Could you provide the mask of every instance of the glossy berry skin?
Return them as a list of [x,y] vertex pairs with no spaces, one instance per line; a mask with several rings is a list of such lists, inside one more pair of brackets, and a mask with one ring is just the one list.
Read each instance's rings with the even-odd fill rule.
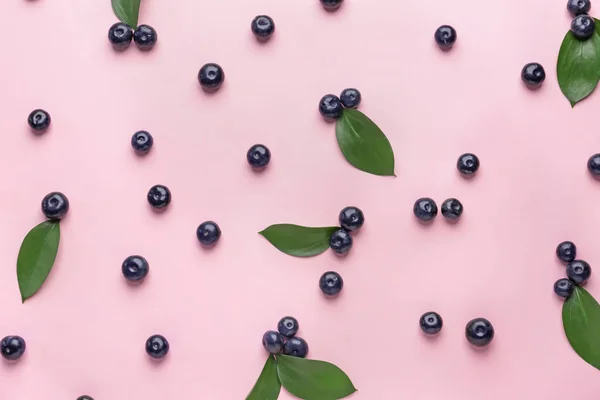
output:
[[152,49],[155,45],[157,41],[157,34],[154,28],[148,25],[139,25],[135,31],[133,37],[135,43],[140,50],[148,51]]
[[287,338],[291,338],[291,337],[295,336],[299,329],[299,325],[298,321],[294,318],[289,316],[282,318],[278,323],[278,330],[281,335]]
[[427,312],[420,317],[420,326],[422,330],[425,334],[432,335],[438,334],[441,330],[443,326],[443,321],[441,317],[438,313],[434,312]]
[[50,220],[56,221],[62,219],[66,215],[69,210],[69,201],[63,193],[59,192],[51,192],[44,197],[42,201],[41,206],[42,211],[46,217]]
[[162,185],[155,185],[149,190],[147,195],[147,199],[152,208],[156,211],[161,211],[165,209],[170,204],[171,200],[171,192],[166,186]]
[[600,179],[600,154],[594,154],[594,155],[590,157],[587,163],[587,166],[588,170],[594,178],[599,179]]
[[567,0],[567,9],[573,17],[583,14],[588,14],[591,8],[591,0]]
[[319,111],[324,118],[328,121],[338,119],[342,115],[343,109],[342,103],[338,97],[332,94],[327,94],[320,99],[319,106]]
[[128,48],[133,38],[133,29],[129,25],[122,22],[119,22],[112,25],[109,30],[108,34],[108,38],[114,49],[120,51],[124,50]]
[[143,257],[138,255],[128,256],[123,262],[122,265],[122,272],[125,279],[131,282],[139,282],[143,280],[148,274],[149,270],[149,264],[147,260]]
[[51,118],[48,112],[44,110],[40,109],[36,109],[31,112],[28,117],[28,123],[30,127],[34,133],[39,134],[44,133],[49,127],[51,122]]
[[582,285],[587,282],[591,275],[591,269],[590,265],[586,262],[582,260],[575,260],[568,264],[566,270],[567,276],[571,281],[577,285]]
[[322,275],[319,281],[319,286],[321,290],[326,296],[331,297],[337,296],[343,288],[344,283],[342,277],[337,273],[332,271],[328,271]]
[[255,170],[259,171],[264,169],[269,164],[271,157],[271,153],[269,149],[265,145],[259,144],[255,144],[248,150],[247,155],[247,160],[251,167]]
[[438,209],[436,204],[434,200],[430,198],[419,198],[414,204],[413,209],[414,216],[422,222],[426,223],[432,221],[436,217],[438,213]]
[[26,349],[26,345],[25,341],[22,337],[18,336],[5,336],[0,343],[0,353],[5,360],[14,361],[20,358],[24,353]]
[[560,260],[566,263],[569,263],[575,260],[576,256],[576,246],[573,242],[569,241],[564,241],[559,244],[556,249],[556,254],[559,259]]
[[95,400],[92,397],[85,395],[78,397],[77,400]]
[[460,156],[457,161],[457,168],[460,173],[465,177],[471,177],[475,175],[479,168],[480,162],[478,158],[475,154],[469,153],[465,153]]
[[457,39],[457,35],[456,31],[452,26],[446,25],[442,25],[436,30],[434,34],[434,38],[439,47],[443,50],[448,50],[452,48],[455,43]]
[[206,63],[199,71],[198,76],[198,80],[203,90],[207,92],[215,92],[220,88],[223,83],[225,79],[225,75],[223,70],[219,64],[213,63]]
[[330,248],[336,253],[341,255],[343,254],[347,254],[350,250],[352,246],[353,241],[351,236],[349,232],[344,229],[340,229],[332,234],[330,238]]
[[148,355],[154,359],[161,359],[165,357],[169,351],[170,346],[167,340],[164,336],[156,334],[152,336],[147,339],[145,346],[146,351]]
[[466,337],[469,343],[477,347],[484,347],[490,344],[494,337],[495,333],[494,329],[492,325],[487,319],[481,318],[477,318],[472,320],[466,325],[465,332]]
[[528,88],[533,89],[537,89],[541,87],[544,81],[546,76],[545,71],[542,65],[536,62],[532,62],[525,65],[521,72],[521,78],[524,83]]
[[303,339],[298,337],[293,337],[288,339],[283,348],[283,353],[286,355],[295,357],[304,358],[307,356],[309,350],[307,342]]
[[255,17],[251,23],[251,28],[252,32],[257,39],[262,42],[269,40],[275,31],[275,25],[273,20],[271,17],[264,15],[260,15]]
[[149,132],[145,131],[139,131],[134,133],[131,139],[131,144],[136,153],[140,155],[144,155],[149,152],[153,145],[153,137]]
[[444,217],[449,221],[453,222],[459,220],[463,212],[463,207],[462,203],[458,200],[454,198],[449,198],[444,201],[441,206],[441,212]]
[[344,0],[320,0],[321,3],[325,10],[330,11],[334,11],[338,9],[342,5],[343,1]]
[[198,240],[203,246],[210,247],[216,245],[221,236],[221,232],[220,228],[216,222],[210,221],[206,221],[199,225],[196,231],[196,235]]
[[363,225],[365,220],[363,212],[358,208],[353,206],[349,206],[344,208],[339,215],[339,222],[342,228],[343,228],[347,231],[352,232],[359,230]]
[[559,296],[565,298],[569,298],[572,294],[575,288],[575,285],[571,280],[564,278],[557,280],[554,285],[554,292]]
[[361,99],[361,93],[357,89],[351,88],[347,88],[342,92],[340,96],[340,100],[344,108],[349,108],[356,109],[360,105]]
[[262,342],[264,349],[268,352],[272,354],[278,354],[282,352],[284,344],[284,337],[278,332],[272,331],[268,331],[263,334]]
[[579,40],[586,40],[592,37],[594,33],[595,29],[595,20],[587,14],[577,15],[572,21],[571,24],[571,31],[575,37]]

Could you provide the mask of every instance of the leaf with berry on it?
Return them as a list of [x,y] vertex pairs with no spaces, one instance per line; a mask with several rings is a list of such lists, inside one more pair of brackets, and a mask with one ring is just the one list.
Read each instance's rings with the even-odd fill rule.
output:
[[138,23],[140,6],[141,0],[111,0],[113,12],[120,21],[129,25],[134,29],[136,29]]
[[291,224],[276,224],[269,227],[258,233],[264,237],[275,247],[282,252],[289,255],[299,257],[311,257],[322,253],[328,249],[331,235],[336,231],[340,229],[339,227],[308,227]]
[[572,347],[579,356],[585,361],[596,368],[600,370],[600,306],[591,294],[583,288],[576,287],[573,293],[564,303],[562,313],[563,327],[567,338]]
[[277,362],[271,354],[267,360],[257,381],[251,391],[246,398],[246,400],[277,400],[281,387],[277,373]]

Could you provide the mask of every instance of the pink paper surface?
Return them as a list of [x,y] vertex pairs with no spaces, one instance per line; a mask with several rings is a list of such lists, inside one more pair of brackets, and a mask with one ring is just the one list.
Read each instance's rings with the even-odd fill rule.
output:
[[[600,148],[597,118],[600,101],[598,93],[572,109],[557,87],[555,68],[558,49],[570,22],[563,0],[445,1],[348,0],[337,13],[326,13],[317,0],[144,1],[139,21],[156,27],[159,39],[152,53],[112,51],[106,31],[116,20],[109,1],[16,0],[0,2],[0,35],[3,49],[0,70],[0,121],[2,138],[0,216],[0,336],[19,334],[27,340],[27,353],[17,364],[0,363],[0,400],[70,400],[87,393],[97,400],[244,399],[258,377],[266,357],[260,337],[284,315],[295,315],[310,346],[310,357],[334,362],[348,373],[359,390],[351,399],[369,400],[563,400],[597,400],[600,395],[599,371],[583,362],[568,345],[561,326],[561,303],[551,285],[565,274],[553,251],[562,239],[576,242],[580,256],[595,266],[600,262],[598,241],[600,184],[589,177],[585,161]],[[358,87],[364,96],[361,110],[378,123],[395,148],[397,178],[375,177],[352,168],[339,153],[332,124],[324,123],[316,108],[321,95],[340,92],[346,87]],[[67,194],[72,208],[63,223],[59,257],[45,285],[36,296],[21,305],[15,270],[17,251],[26,232],[43,219],[39,205],[44,194],[57,189]],[[288,222],[313,226],[336,224],[338,212],[348,204],[362,208],[367,220],[348,258],[338,259],[330,252],[311,259],[297,259],[280,253],[256,233],[272,223]],[[441,216],[425,228],[413,220],[412,204],[420,196],[461,199],[466,210],[459,225],[448,225]],[[474,351],[463,338],[466,321],[481,316],[493,322],[497,336],[488,351]],[[142,254],[150,263],[150,275],[140,287],[129,287],[121,275],[120,263],[131,254]],[[217,62],[225,69],[226,83],[216,95],[203,94],[195,76],[205,62]],[[541,91],[529,92],[519,80],[522,65],[536,60],[546,67],[547,79]],[[318,277],[327,270],[337,270],[346,281],[341,298],[327,302],[318,289]],[[158,216],[147,207],[146,191],[159,182],[170,187],[174,198],[168,211]],[[194,230],[204,220],[216,220],[224,233],[218,246],[211,250],[200,249]],[[246,164],[245,151],[256,142],[270,147],[273,161],[264,173],[254,174]],[[167,336],[172,349],[163,363],[150,362],[144,350],[145,339],[156,332]],[[260,13],[273,17],[277,30],[270,43],[259,45],[250,32],[250,21]],[[418,316],[431,309],[440,313],[446,325],[436,340],[425,339],[418,328]],[[458,175],[454,164],[462,152],[475,152],[483,163],[476,179],[467,182]],[[440,24],[453,24],[460,38],[452,52],[442,53],[433,43],[433,33]],[[52,128],[40,138],[31,134],[25,119],[35,107],[51,112]],[[148,157],[135,157],[128,141],[140,128],[152,132],[156,143]],[[600,277],[593,275],[587,289],[600,298]],[[279,399],[293,398],[283,391]]]

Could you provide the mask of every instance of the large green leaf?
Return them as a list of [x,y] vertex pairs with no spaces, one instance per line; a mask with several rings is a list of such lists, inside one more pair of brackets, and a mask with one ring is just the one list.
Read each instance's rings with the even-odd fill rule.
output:
[[278,355],[278,362],[277,369],[280,382],[283,387],[289,392],[300,399],[311,400],[334,400],[346,397],[357,391],[347,375],[339,367],[327,362],[307,359],[282,355]]
[[246,398],[246,400],[277,400],[281,387],[277,373],[277,361],[270,355],[267,360],[259,377],[252,390]]
[[283,253],[298,257],[308,257],[317,255],[323,253],[329,246],[329,241],[332,234],[341,228],[337,227],[319,227],[315,228],[289,224],[276,224],[268,227],[259,233],[269,241],[274,246]]
[[394,169],[394,157],[393,150],[387,138],[377,125],[360,111],[353,109],[345,109],[336,123],[336,137],[341,151],[348,162],[356,168],[365,172],[382,176],[395,176]]
[[581,287],[577,287],[571,297],[564,302],[562,316],[564,329],[566,336],[575,352],[588,363],[598,369],[600,369],[600,306],[590,293]]
[[137,27],[141,0],[112,0],[112,8],[115,14],[119,20],[127,24],[134,29],[138,28]]
[[17,277],[22,299],[23,302],[34,295],[44,283],[52,268],[58,251],[60,236],[60,221],[45,221],[36,226],[27,234],[22,243],[19,252],[17,262]]
[[600,22],[596,19],[596,29],[592,37],[588,40],[583,41],[575,38],[571,31],[568,31],[564,38],[559,52],[557,64],[557,75],[560,88],[573,107],[578,102],[590,95],[596,87],[600,79]]

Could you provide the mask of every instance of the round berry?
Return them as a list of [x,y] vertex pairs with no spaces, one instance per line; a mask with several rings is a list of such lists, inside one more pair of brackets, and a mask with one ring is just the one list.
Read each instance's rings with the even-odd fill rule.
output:
[[480,164],[478,157],[474,154],[470,153],[466,153],[461,155],[458,159],[457,164],[457,169],[463,176],[468,177],[474,176],[479,168]]
[[567,8],[570,14],[574,17],[583,14],[588,14],[591,8],[591,4],[590,0],[567,0]]
[[157,34],[154,28],[148,25],[139,25],[135,31],[133,37],[134,37],[134,41],[138,48],[145,51],[150,50],[153,48],[157,41]]
[[147,275],[149,271],[149,264],[147,260],[143,257],[138,255],[128,256],[123,262],[122,265],[122,271],[123,275],[128,281],[133,282],[138,282],[143,280]]
[[361,99],[361,93],[357,89],[351,88],[347,88],[342,92],[340,96],[340,100],[343,106],[343,107],[356,109],[360,105]]
[[577,285],[581,285],[585,284],[591,275],[591,269],[590,265],[586,262],[582,260],[574,260],[568,264],[566,270],[567,276],[571,281]]
[[343,1],[344,0],[320,0],[321,3],[324,8],[328,11],[332,11],[336,10],[342,5]]
[[522,70],[521,75],[522,80],[528,88],[533,89],[537,89],[542,86],[546,76],[545,71],[542,65],[536,62],[532,62],[525,65]]
[[148,338],[145,345],[146,351],[148,355],[154,359],[161,359],[165,357],[169,351],[170,346],[167,340],[164,336],[156,334],[158,335],[153,335]]
[[351,236],[349,232],[344,229],[339,229],[331,235],[330,240],[330,247],[335,253],[340,254],[345,254],[349,252],[352,246],[353,241]]
[[430,335],[434,335],[440,332],[443,326],[443,321],[441,317],[438,313],[434,312],[427,312],[420,317],[420,326],[423,332]]
[[259,15],[252,20],[251,27],[252,32],[256,38],[260,41],[267,41],[272,36],[275,31],[275,25],[273,20],[271,17],[264,15]]
[[463,207],[462,203],[458,200],[454,198],[449,198],[443,202],[441,208],[441,212],[444,217],[445,218],[450,221],[457,221],[461,216],[463,212]]
[[144,155],[149,152],[153,145],[153,139],[152,135],[148,132],[142,130],[134,133],[131,139],[131,144],[136,153],[140,155]]
[[569,241],[564,241],[559,244],[556,249],[556,254],[559,259],[565,263],[569,263],[575,260],[576,256],[576,246],[573,242]]
[[278,354],[282,352],[284,344],[284,337],[278,332],[272,331],[268,331],[263,334],[262,342],[264,349],[268,352],[272,354]]
[[564,278],[557,280],[554,285],[554,292],[559,296],[565,298],[569,298],[572,294],[575,288],[575,285],[571,280]]
[[162,185],[155,185],[148,191],[147,198],[149,203],[153,209],[157,211],[161,211],[165,209],[170,204],[171,200],[171,192],[166,186]]
[[289,316],[282,318],[278,323],[278,330],[281,335],[287,338],[291,338],[291,337],[295,336],[299,329],[299,325],[298,321],[294,318]]
[[196,230],[196,234],[197,238],[202,245],[208,247],[213,246],[217,243],[221,236],[221,231],[219,226],[215,222],[211,221],[207,221],[200,224]]
[[337,119],[342,115],[343,107],[341,102],[339,98],[332,94],[327,94],[320,99],[319,106],[319,111],[323,117],[327,120],[333,120]]
[[36,109],[31,112],[28,117],[28,123],[33,132],[39,134],[44,133],[49,127],[51,122],[51,118],[48,112],[44,110],[40,109]]
[[477,318],[470,321],[466,326],[465,332],[467,340],[473,345],[477,347],[484,347],[490,344],[493,339],[495,334],[494,329],[492,325],[487,319],[481,318]]
[[19,359],[24,353],[26,349],[26,345],[25,341],[22,337],[18,336],[5,336],[0,343],[0,352],[3,357],[7,360],[12,361]]
[[335,272],[331,271],[323,274],[319,281],[319,286],[322,291],[326,296],[331,297],[338,295],[341,291],[343,287],[343,280],[341,276]]
[[307,342],[303,339],[298,337],[293,337],[288,339],[283,348],[283,353],[286,355],[295,357],[304,358],[307,356],[309,350]]
[[269,164],[271,157],[271,153],[269,149],[265,146],[261,144],[256,144],[249,149],[247,153],[247,160],[251,167],[256,170],[261,170],[265,168]]
[[108,38],[114,49],[120,51],[128,48],[133,38],[133,30],[127,23],[119,22],[112,25],[109,30],[108,34]]
[[225,79],[225,75],[223,70],[219,64],[213,63],[206,63],[199,71],[198,76],[198,80],[203,90],[207,92],[213,92],[219,89],[223,83]]
[[429,222],[433,220],[437,216],[438,210],[437,206],[434,200],[430,198],[419,198],[414,204],[413,212],[416,217],[422,222]]
[[593,154],[589,159],[587,164],[587,168],[594,178],[600,178],[600,154]]
[[444,50],[448,50],[452,48],[455,43],[457,39],[457,35],[456,31],[452,26],[446,25],[442,25],[436,30],[434,34],[434,38],[439,47]]
[[359,230],[363,226],[365,219],[362,211],[358,208],[353,206],[349,206],[344,208],[339,215],[339,222],[342,228],[343,228],[347,231],[351,232]]
[[595,29],[595,20],[587,14],[577,15],[572,21],[571,24],[571,31],[577,40],[586,40],[592,37],[594,33]]
[[56,221],[62,219],[66,215],[69,210],[69,202],[67,198],[63,193],[59,192],[51,192],[44,197],[42,201],[41,206],[42,211],[46,217],[50,220]]
[[87,395],[83,395],[79,397],[78,396],[77,400],[94,400],[93,398]]

